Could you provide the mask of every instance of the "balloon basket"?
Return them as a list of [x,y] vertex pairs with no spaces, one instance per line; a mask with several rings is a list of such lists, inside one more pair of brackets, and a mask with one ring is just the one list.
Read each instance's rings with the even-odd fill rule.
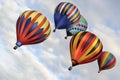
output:
[[71,65],[68,69],[70,72],[72,70],[72,66]]
[[52,31],[55,32],[57,30],[55,29]]
[[18,47],[19,46],[14,46],[13,48],[15,51]]
[[67,36],[65,36],[65,39],[67,39]]

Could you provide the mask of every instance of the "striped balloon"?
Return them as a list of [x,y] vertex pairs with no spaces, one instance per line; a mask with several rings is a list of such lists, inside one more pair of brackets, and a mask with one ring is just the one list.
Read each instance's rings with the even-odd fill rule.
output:
[[78,22],[80,18],[80,12],[76,6],[68,2],[61,2],[56,8],[54,14],[55,28],[58,29],[65,29],[69,27],[69,26]]
[[17,39],[16,46],[14,48],[15,50],[18,46],[19,47],[23,45],[26,45],[39,43],[47,39],[47,38],[50,34],[51,29],[50,28],[50,24],[46,17],[42,14],[36,11],[32,10],[28,10],[24,12],[23,12],[19,17],[16,24],[16,29]]
[[116,63],[116,59],[114,55],[111,53],[107,51],[103,51],[105,52],[101,52],[101,55],[98,59],[99,71],[98,72],[100,72],[100,71],[110,69],[114,67]]
[[[100,55],[103,47],[101,42],[99,38],[95,35],[93,33],[81,31],[82,32],[77,33],[76,35],[71,38],[70,43],[70,50],[71,58],[72,66],[75,66],[79,64],[83,64],[91,62],[97,59]],[[71,70],[71,67],[68,69]]]
[[81,15],[79,22],[73,25],[69,28],[66,29],[67,34],[66,39],[67,37],[68,36],[72,36],[76,34],[81,31],[86,31],[86,30],[88,26],[88,24],[85,18]]

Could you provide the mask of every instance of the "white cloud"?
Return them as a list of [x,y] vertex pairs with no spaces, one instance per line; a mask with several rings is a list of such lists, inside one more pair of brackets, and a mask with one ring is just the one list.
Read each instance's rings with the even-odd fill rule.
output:
[[[50,20],[52,29],[54,28],[54,21],[53,19],[54,9],[58,3],[62,0],[57,0],[58,1],[53,0],[49,1],[37,0],[39,1],[32,0],[28,2],[29,1],[21,0],[6,0],[8,1],[1,0],[0,3],[0,15],[0,52],[1,50],[0,57],[0,80],[8,80],[6,79],[13,80],[81,80],[99,80],[97,79],[105,80],[114,79],[115,76],[117,80],[120,78],[119,76],[120,74],[118,71],[120,64],[119,59],[120,61],[120,50],[119,52],[120,47],[119,43],[120,39],[117,34],[120,34],[119,19],[119,11],[115,6],[119,7],[116,3],[115,1],[109,2],[111,1],[99,1],[93,0],[89,1],[89,0],[84,1],[74,0],[63,0],[62,1],[66,1],[71,2],[78,6],[82,14],[87,20],[89,25],[89,29],[88,30],[94,33],[100,38],[103,43],[104,47],[104,50],[106,50],[110,51],[115,55],[117,59],[117,63],[115,67],[113,69],[104,71],[100,74],[100,78],[97,73],[98,69],[97,63],[95,62],[89,64],[77,66],[73,68],[71,72],[66,69],[71,65],[70,59],[69,48],[69,43],[70,37],[66,40],[64,39],[65,33],[66,35],[65,30],[57,30],[54,34],[51,30],[51,34],[50,36],[47,40],[40,44],[26,46],[22,46],[22,47],[15,51],[12,49],[15,44],[16,39],[15,28],[15,23],[20,13],[27,9],[34,9],[39,11],[46,15],[49,20]],[[110,26],[109,21],[112,22]],[[113,7],[110,5],[113,4]],[[115,13],[115,15],[112,14]],[[115,26],[112,25],[115,24]]]

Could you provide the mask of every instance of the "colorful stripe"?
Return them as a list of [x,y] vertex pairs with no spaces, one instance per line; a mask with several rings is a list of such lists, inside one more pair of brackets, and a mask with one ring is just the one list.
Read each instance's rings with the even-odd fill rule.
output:
[[40,13],[37,12],[33,10],[28,10],[24,12],[23,12],[18,19],[17,22],[16,27],[17,25],[17,40],[23,44],[21,45],[33,44],[38,43],[43,41],[47,38],[50,33],[51,29],[50,31],[50,24],[46,17]]
[[80,17],[80,12],[76,6],[70,3],[66,2],[61,2],[56,9],[57,11],[63,15],[67,15],[67,17],[73,24],[79,21]]
[[[71,57],[73,64],[72,62],[73,65],[82,64],[94,61],[95,60],[100,56],[100,52],[101,52],[103,47],[101,42],[99,38],[93,34],[89,32],[84,32],[82,31],[78,33],[74,36],[72,38],[70,42],[70,49]],[[76,61],[78,63],[73,63]]]
[[67,36],[72,36],[76,34],[81,31],[86,31],[86,30],[88,26],[88,24],[85,18],[81,15],[80,19],[78,23],[73,25],[69,28],[66,29],[67,33]]
[[116,62],[116,59],[112,53],[105,51],[100,53],[102,54],[101,55],[98,60],[99,70],[99,71],[109,69],[115,66]]

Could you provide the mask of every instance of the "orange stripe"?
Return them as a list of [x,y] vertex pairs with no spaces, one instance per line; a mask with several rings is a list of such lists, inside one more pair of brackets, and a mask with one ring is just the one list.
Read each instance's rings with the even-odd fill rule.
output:
[[73,43],[72,45],[73,41],[73,36],[72,39],[70,41],[70,50],[71,58],[72,58],[74,53],[73,50]]
[[31,12],[27,15],[22,24],[22,26],[20,30],[20,35],[22,39],[22,34],[24,33],[22,33],[26,22],[29,16],[34,12],[36,11],[29,11]]
[[[47,21],[46,16],[38,26],[36,26],[36,27],[31,33],[30,31],[30,35],[29,33],[25,38],[25,40],[27,40],[33,35],[40,29],[40,26],[41,28],[46,21],[46,19]],[[39,14],[39,16],[40,16],[40,15]]]
[[62,13],[61,9],[62,7],[65,3],[62,3],[59,7],[59,12],[60,14],[60,10]]
[[20,37],[20,23],[22,19],[23,15],[28,11],[26,11],[22,13],[23,14],[18,17],[20,18],[18,22],[18,26],[15,27],[17,27],[16,29],[17,33],[16,31],[17,35],[17,39],[21,38]]
[[45,30],[39,34],[34,37],[30,39],[29,38],[27,42],[31,42],[36,39],[38,38],[46,32],[50,27],[50,22],[49,24]]
[[24,40],[28,39],[26,38],[26,34],[27,36],[28,37],[33,31],[29,34],[27,35],[27,34],[29,31],[32,26],[41,14],[39,12],[33,19],[28,26],[24,32],[23,35]]
[[78,46],[75,56],[75,60],[76,58],[78,60],[81,55],[82,57],[83,52],[82,51],[84,45],[89,38],[91,34],[89,33],[85,34],[82,38],[81,41]]
[[90,48],[88,47],[92,47],[91,46],[96,39],[98,37],[95,36],[91,41],[87,47],[83,50],[83,52],[84,54],[86,50]]
[[[89,45],[82,51],[83,47],[87,41],[90,37],[91,34],[89,33],[87,34],[83,37],[81,41],[83,41],[81,45],[80,43],[78,50],[77,48],[77,54],[75,58],[78,60],[79,60],[80,56],[81,56],[85,53],[86,49],[85,51],[86,48],[89,49],[87,48]],[[80,53],[81,53],[81,54],[80,55]]]
[[67,18],[71,15],[74,10],[75,10],[76,6],[74,6],[67,16]]
[[33,41],[35,42],[29,42],[32,43],[36,43],[37,42],[38,43],[44,40],[46,40],[47,36],[48,37],[50,33],[49,31],[48,35],[45,36],[39,40]]
[[80,16],[79,18],[72,23],[72,24],[76,24],[80,19]]
[[[82,62],[91,62],[95,60],[98,58],[102,55],[100,53],[98,53],[101,49],[103,47],[99,46],[100,48],[95,53],[92,53],[93,55],[90,56],[89,57],[87,57],[87,59]],[[95,58],[92,58],[92,56],[95,56],[96,54],[97,56]],[[98,55],[97,54],[98,54]]]

